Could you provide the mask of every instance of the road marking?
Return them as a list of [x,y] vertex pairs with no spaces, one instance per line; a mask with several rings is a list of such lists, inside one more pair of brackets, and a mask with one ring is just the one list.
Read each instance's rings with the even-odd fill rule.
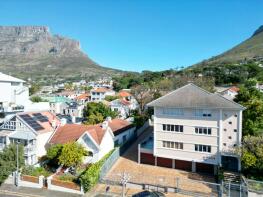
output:
[[0,193],[3,194],[12,195],[22,197],[42,197],[44,196],[36,195],[28,194],[16,192],[14,192],[7,190],[0,190]]

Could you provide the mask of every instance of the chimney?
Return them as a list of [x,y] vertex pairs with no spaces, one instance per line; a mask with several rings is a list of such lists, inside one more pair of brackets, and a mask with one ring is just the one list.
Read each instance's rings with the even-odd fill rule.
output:
[[56,129],[56,127],[57,125],[55,120],[53,119],[51,122],[52,128],[55,129]]
[[102,124],[102,129],[107,129],[108,125],[108,121],[104,121]]
[[65,126],[63,125],[67,124],[67,119],[63,118],[61,120],[61,126]]
[[73,116],[71,116],[72,123],[76,123],[76,118],[73,114]]
[[108,122],[111,122],[112,120],[112,118],[110,116],[106,118],[107,123]]

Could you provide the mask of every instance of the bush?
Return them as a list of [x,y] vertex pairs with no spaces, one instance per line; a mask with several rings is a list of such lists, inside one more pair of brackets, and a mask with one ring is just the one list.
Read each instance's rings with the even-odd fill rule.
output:
[[46,169],[42,167],[26,166],[25,166],[22,171],[22,174],[32,176],[38,177],[42,175],[46,177],[47,177],[52,173],[46,170]]
[[100,172],[101,168],[106,160],[108,159],[114,150],[113,150],[106,155],[99,161],[98,162],[93,164],[89,166],[85,172],[81,175],[80,180],[81,184],[83,187],[85,192],[89,191],[92,187],[96,185],[99,180]]
[[76,182],[77,179],[74,175],[70,174],[64,174],[56,177],[58,178],[58,179],[62,181],[72,182]]

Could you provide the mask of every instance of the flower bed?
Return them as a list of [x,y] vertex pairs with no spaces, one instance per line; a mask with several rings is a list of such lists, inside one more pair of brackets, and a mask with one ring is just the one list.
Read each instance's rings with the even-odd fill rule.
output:
[[39,183],[39,177],[27,175],[21,175],[21,180],[30,182],[35,183]]
[[67,188],[80,191],[81,190],[80,185],[77,184],[73,182],[67,181],[62,181],[57,179],[57,177],[55,177],[51,180],[51,184],[54,185]]
[[46,177],[47,177],[52,173],[46,170],[46,169],[42,167],[26,166],[22,169],[22,174],[25,175],[36,177],[38,177],[42,175]]

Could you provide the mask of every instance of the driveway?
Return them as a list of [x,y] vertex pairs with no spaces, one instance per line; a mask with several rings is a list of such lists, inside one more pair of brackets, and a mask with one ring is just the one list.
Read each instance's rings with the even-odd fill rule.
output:
[[125,172],[130,175],[130,182],[144,184],[149,184],[162,186],[177,187],[178,181],[179,178],[179,188],[184,189],[188,191],[200,192],[205,193],[211,193],[216,189],[216,185],[205,183],[201,183],[200,181],[215,183],[215,180],[213,176],[209,176],[203,175],[196,173],[188,172],[175,169],[161,167],[144,164],[137,164],[138,144],[142,142],[146,137],[152,134],[154,128],[150,127],[146,129],[133,145],[120,157],[106,176],[106,180],[112,180],[120,182],[122,173]]

